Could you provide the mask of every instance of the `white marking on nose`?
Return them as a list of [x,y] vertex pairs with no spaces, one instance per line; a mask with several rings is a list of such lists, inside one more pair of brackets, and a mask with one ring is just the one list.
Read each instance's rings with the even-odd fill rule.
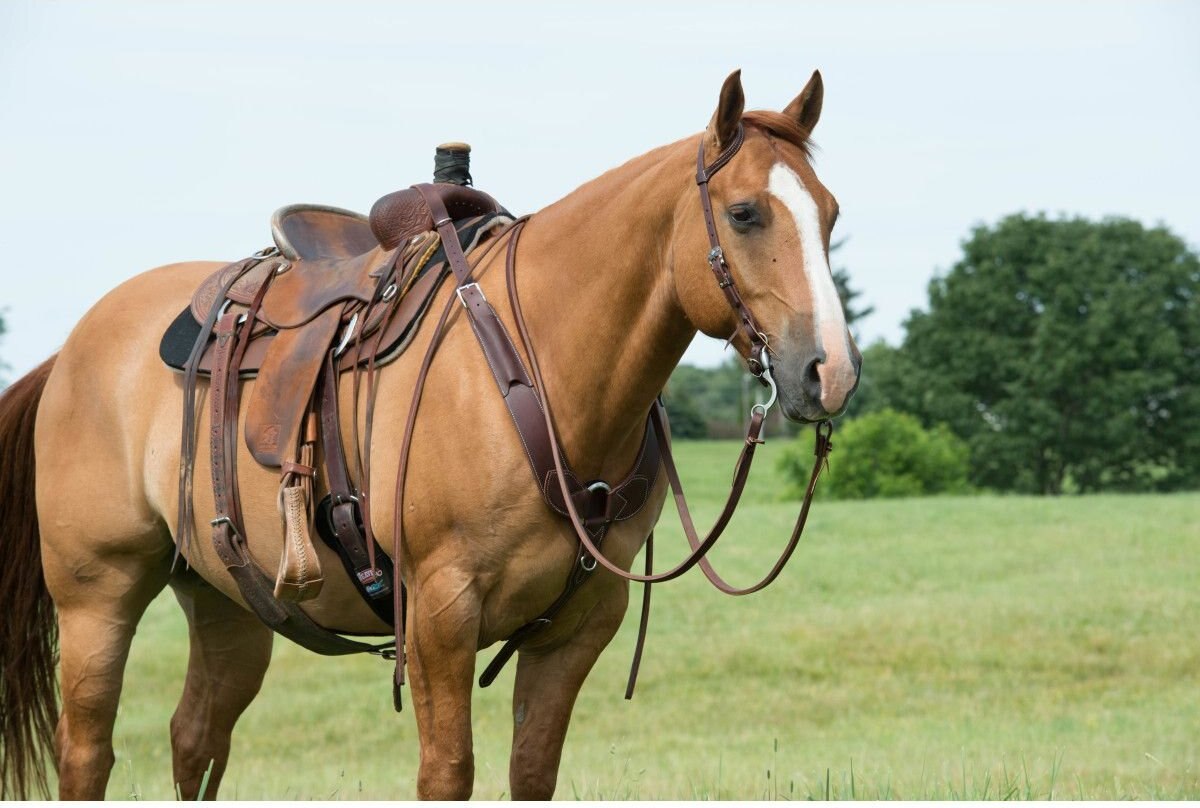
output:
[[812,297],[812,310],[814,346],[825,353],[824,364],[817,367],[822,384],[822,404],[829,411],[841,408],[857,377],[850,358],[849,336],[844,313],[827,259],[817,205],[798,174],[782,162],[775,164],[770,171],[767,190],[782,202],[792,216],[799,236],[804,271]]

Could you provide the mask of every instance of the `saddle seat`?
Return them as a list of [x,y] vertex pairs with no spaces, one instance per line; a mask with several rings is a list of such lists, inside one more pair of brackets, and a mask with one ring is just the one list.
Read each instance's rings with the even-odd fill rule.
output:
[[364,254],[378,246],[378,241],[372,231],[367,217],[355,212],[335,207],[311,204],[291,204],[278,209],[271,217],[271,231],[275,245],[282,255],[291,261],[348,258]]

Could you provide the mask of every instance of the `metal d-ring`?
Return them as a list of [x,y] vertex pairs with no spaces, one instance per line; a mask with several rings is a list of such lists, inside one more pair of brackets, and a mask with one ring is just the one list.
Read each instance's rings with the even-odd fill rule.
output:
[[284,260],[279,263],[274,269],[274,274],[278,276],[283,274],[289,270],[292,266],[289,261]]

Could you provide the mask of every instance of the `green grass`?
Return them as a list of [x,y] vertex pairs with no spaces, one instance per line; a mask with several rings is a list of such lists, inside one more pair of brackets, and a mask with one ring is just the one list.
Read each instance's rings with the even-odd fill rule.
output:
[[[636,627],[637,595],[621,632],[597,664],[580,697],[562,761],[557,797],[595,798],[1200,798],[1200,571],[1200,494],[1063,498],[983,497],[816,503],[802,547],[777,584],[759,595],[732,600],[711,589],[698,572],[657,589],[647,652],[634,701],[621,697]],[[265,689],[240,722],[221,795],[226,798],[412,798],[418,753],[412,712],[392,713],[388,664],[374,658],[323,660],[280,639]],[[117,758],[108,797],[173,798],[167,724],[180,690],[186,655],[184,622],[169,594],[152,604],[134,644],[115,739]],[[776,444],[764,447],[743,506],[712,560],[733,582],[750,582],[767,569],[790,530],[797,504],[779,502]],[[512,666],[491,688],[475,693],[476,796],[506,796]],[[682,443],[677,454],[704,526],[717,512],[738,444]],[[662,568],[685,546],[671,512],[659,533]]]

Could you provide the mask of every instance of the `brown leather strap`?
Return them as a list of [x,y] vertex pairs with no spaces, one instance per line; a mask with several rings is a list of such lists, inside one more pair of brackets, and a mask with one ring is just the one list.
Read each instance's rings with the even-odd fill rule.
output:
[[[651,592],[652,583],[648,581],[643,584],[643,597],[637,637],[625,694],[626,701],[632,699],[637,678],[639,672],[648,630]],[[645,548],[644,569],[647,576],[651,575],[653,570],[653,559],[654,533],[652,530],[646,541]]]
[[175,539],[175,555],[173,563],[182,556],[185,560],[194,532],[193,472],[197,438],[196,431],[196,389],[200,360],[207,346],[227,295],[236,282],[252,268],[270,255],[272,251],[262,251],[256,255],[229,266],[237,268],[229,272],[227,281],[221,288],[200,328],[185,366],[182,402],[183,406],[179,474],[178,505]]
[[351,484],[341,433],[336,370],[331,350],[327,355],[319,384],[320,393],[319,402],[320,423],[327,482],[331,499],[329,515],[334,536],[352,567],[354,577],[367,602],[386,623],[392,621],[384,600],[391,594],[392,582],[385,570],[378,566],[368,542],[374,542],[359,527],[360,503]]
[[696,182],[699,188],[701,205],[710,246],[708,261],[720,288],[737,318],[737,328],[746,338],[749,348],[746,359],[749,370],[756,377],[761,377],[767,365],[766,352],[768,346],[765,334],[744,302],[736,286],[719,241],[708,185],[710,178],[727,164],[740,149],[744,141],[744,127],[740,122],[734,138],[710,165],[704,164],[704,147],[705,137],[701,137],[697,158]]

